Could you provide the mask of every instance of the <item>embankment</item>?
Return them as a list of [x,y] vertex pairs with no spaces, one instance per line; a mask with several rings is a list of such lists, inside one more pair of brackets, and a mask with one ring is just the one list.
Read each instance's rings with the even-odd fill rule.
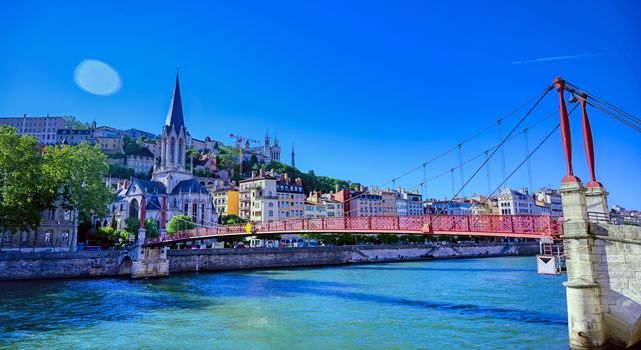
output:
[[[475,243],[443,245],[400,245],[287,248],[204,249],[200,250],[169,250],[167,254],[169,261],[169,273],[286,267],[315,266],[431,259],[462,258],[513,255],[533,255],[538,253],[538,242],[521,242],[519,243]],[[117,276],[120,272],[128,270],[125,264],[131,265],[131,261],[118,251],[31,253],[9,252],[0,253],[0,280],[17,280],[59,278],[72,278]]]

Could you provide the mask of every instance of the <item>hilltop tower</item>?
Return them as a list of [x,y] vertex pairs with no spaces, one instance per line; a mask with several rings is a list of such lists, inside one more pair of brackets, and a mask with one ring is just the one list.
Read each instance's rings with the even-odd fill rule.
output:
[[294,144],[292,144],[291,157],[291,166],[294,167],[295,167],[295,153]]

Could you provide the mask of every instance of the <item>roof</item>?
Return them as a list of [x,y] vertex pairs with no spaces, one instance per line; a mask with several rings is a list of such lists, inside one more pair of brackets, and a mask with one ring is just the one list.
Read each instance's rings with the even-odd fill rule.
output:
[[266,174],[264,175],[260,175],[242,180],[241,179],[240,183],[253,181],[258,180],[275,180],[276,178],[270,175]]
[[176,185],[172,191],[172,194],[185,193],[209,193],[208,190],[199,183],[194,179],[189,179],[181,181]]
[[181,127],[184,127],[184,121],[182,104],[180,91],[179,78],[177,72],[175,87],[165,125],[174,127],[176,131],[179,131]]
[[89,129],[58,129],[56,133],[60,135],[69,135],[78,134],[87,135],[91,133],[92,131]]
[[166,189],[163,183],[159,181],[145,180],[134,178],[131,185],[135,184],[139,186],[142,190],[145,193],[162,194],[166,194]]

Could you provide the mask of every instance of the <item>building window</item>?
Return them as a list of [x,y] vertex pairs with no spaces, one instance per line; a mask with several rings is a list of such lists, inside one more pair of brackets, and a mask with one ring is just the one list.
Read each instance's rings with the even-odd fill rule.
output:
[[67,231],[63,231],[62,236],[61,234],[61,239],[62,243],[67,243],[69,239],[69,232]]
[[26,246],[28,245],[29,233],[27,232],[23,232],[21,233],[20,244],[22,246]]
[[2,237],[2,241],[3,245],[10,245],[11,243],[12,238],[12,234],[9,232],[4,232]]
[[44,241],[46,245],[50,245],[52,244],[53,236],[53,232],[50,230],[49,230],[45,232],[45,237]]

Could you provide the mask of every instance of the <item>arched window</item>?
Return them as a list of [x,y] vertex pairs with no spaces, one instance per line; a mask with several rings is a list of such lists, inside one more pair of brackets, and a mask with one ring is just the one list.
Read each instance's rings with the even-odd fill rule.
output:
[[183,150],[184,147],[182,138],[179,139],[178,148],[178,165],[180,166],[184,166],[184,162],[183,155],[184,151]]

